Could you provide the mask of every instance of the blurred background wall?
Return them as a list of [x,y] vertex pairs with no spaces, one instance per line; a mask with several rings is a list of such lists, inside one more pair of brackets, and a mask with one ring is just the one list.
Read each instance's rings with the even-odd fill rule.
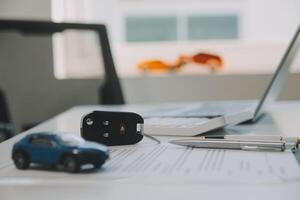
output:
[[[14,32],[0,33],[0,87],[7,93],[9,108],[12,114],[13,121],[19,131],[22,124],[43,121],[75,105],[84,104],[98,104],[98,89],[102,82],[100,79],[90,80],[58,80],[54,77],[52,47],[52,41],[51,37],[43,36],[23,36]],[[1,0],[0,5],[0,17],[12,19],[34,19],[38,20],[43,19],[49,20],[51,17],[51,2],[48,0],[43,1],[35,0],[21,1],[23,0]]]
[[[34,36],[25,39],[20,35],[13,33],[0,33],[0,87],[8,94],[9,107],[12,113],[13,120],[18,128],[24,123],[45,120],[73,106],[83,104],[98,104],[98,89],[101,84],[103,78],[79,79],[55,79],[53,64],[52,42],[51,38],[39,37]],[[212,76],[206,73],[194,75],[192,74],[164,75],[152,76],[147,75],[129,76],[122,76],[122,84],[127,102],[130,103],[152,103],[186,101],[209,100],[240,99],[252,99],[259,98],[264,90],[271,76],[271,73],[247,74],[222,73]],[[0,18],[6,18],[29,19],[51,19],[51,0],[29,0],[25,1],[19,0],[0,0]],[[282,94],[279,99],[286,100],[300,100],[300,95],[298,86],[300,81],[300,73],[291,74]],[[113,52],[115,55],[117,64],[122,63],[122,51],[116,49],[118,45],[113,45]],[[116,36],[112,32],[110,40],[113,42]],[[283,48],[278,54],[280,56],[284,50]]]

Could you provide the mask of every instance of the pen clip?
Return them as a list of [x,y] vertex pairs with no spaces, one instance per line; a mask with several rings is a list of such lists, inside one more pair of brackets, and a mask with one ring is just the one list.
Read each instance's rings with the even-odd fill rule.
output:
[[264,147],[254,146],[250,146],[244,145],[246,146],[242,146],[241,149],[247,151],[276,151],[281,152],[285,150],[283,147]]

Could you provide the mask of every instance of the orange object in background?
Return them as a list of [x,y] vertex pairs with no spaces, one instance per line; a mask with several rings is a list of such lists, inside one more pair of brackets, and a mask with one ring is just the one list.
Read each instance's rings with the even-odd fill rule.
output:
[[147,60],[149,61],[144,61],[139,63],[137,67],[138,67],[139,70],[146,71],[173,71],[179,69],[182,65],[182,63],[181,62],[177,62],[172,64],[170,63],[166,63],[162,61],[158,60]]
[[171,64],[172,63],[167,63],[160,60],[149,60],[141,62],[137,65],[138,69],[144,71],[148,71],[152,72],[157,71],[172,71],[177,70],[181,68],[186,64],[191,63],[195,63],[203,65],[201,66],[206,66],[213,72],[222,68],[223,68],[223,61],[221,57],[216,55],[205,53],[199,53],[192,56],[179,56],[179,57],[175,63]]
[[155,71],[168,71],[170,70],[170,66],[167,64],[159,60],[147,60],[149,61],[144,61],[139,63],[137,67],[138,67],[139,70],[148,71],[146,70]]
[[198,53],[191,57],[192,61],[196,63],[203,64],[210,67],[213,70],[215,70],[223,68],[223,61],[221,57],[219,56],[206,53]]

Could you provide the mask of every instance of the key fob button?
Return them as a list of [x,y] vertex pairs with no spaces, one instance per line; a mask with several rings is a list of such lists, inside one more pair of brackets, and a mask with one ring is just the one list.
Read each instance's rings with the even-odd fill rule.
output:
[[109,133],[103,133],[103,137],[108,138],[109,137]]
[[86,121],[87,125],[89,125],[89,126],[93,124],[93,120],[91,118],[87,118]]
[[120,132],[119,130],[120,135],[124,135],[126,132],[125,124],[123,123],[121,123],[120,126]]

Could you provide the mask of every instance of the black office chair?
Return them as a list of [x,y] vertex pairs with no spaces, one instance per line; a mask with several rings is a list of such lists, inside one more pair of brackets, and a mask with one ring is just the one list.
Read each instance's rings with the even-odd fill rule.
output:
[[57,23],[49,21],[43,21],[21,20],[0,20],[0,31],[5,30],[13,30],[18,31],[25,34],[50,35],[55,33],[64,31],[69,29],[82,30],[90,30],[94,31],[98,34],[101,48],[102,55],[104,63],[105,77],[104,84],[100,87],[99,92],[99,104],[109,104],[113,105],[120,104],[124,104],[125,102],[119,79],[116,72],[114,63],[109,42],[107,31],[105,25],[101,24],[93,24],[71,23]]
[[[16,20],[0,20],[0,31],[4,31],[11,30],[19,32],[25,35],[51,35],[55,33],[64,31],[69,29],[82,30],[90,30],[94,31],[98,34],[101,50],[102,55],[104,63],[104,69],[105,73],[104,82],[100,87],[98,92],[99,96],[99,104],[108,104],[113,105],[120,104],[124,104],[125,102],[119,79],[116,72],[114,63],[109,42],[107,31],[105,25],[101,24],[92,24],[70,23],[57,23],[49,21]],[[12,124],[10,118],[5,97],[3,92],[1,92],[0,101],[0,127],[4,139],[10,138],[13,134]],[[23,131],[30,128],[38,123],[34,122],[34,123],[27,124],[22,126]]]
[[0,88],[0,142],[4,141],[4,140],[8,139],[13,136],[14,130],[13,132],[13,127],[9,111],[7,102],[6,97],[3,91]]

